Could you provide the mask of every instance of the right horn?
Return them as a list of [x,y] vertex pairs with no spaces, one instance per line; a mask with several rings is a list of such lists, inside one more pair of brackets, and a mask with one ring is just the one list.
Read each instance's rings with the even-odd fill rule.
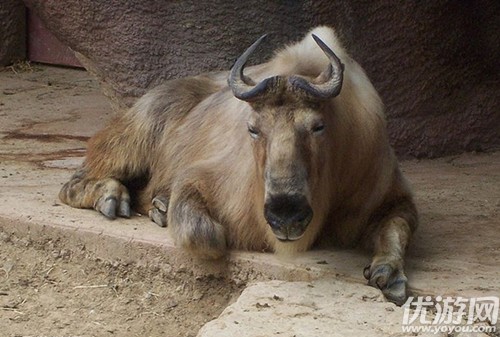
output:
[[267,34],[262,36],[247,49],[237,60],[231,70],[228,80],[228,84],[236,98],[246,101],[251,101],[256,99],[266,93],[271,86],[275,84],[276,78],[274,77],[265,79],[256,85],[249,77],[245,76],[243,72],[249,57],[262,42],[267,38]]
[[291,76],[289,80],[293,87],[300,89],[315,98],[320,99],[328,99],[337,96],[340,92],[342,87],[344,66],[340,60],[332,50],[319,38],[316,35],[312,34],[313,38],[326,55],[330,61],[328,68],[321,73],[317,78],[323,80],[319,83],[312,83],[306,80],[305,78],[297,76]]

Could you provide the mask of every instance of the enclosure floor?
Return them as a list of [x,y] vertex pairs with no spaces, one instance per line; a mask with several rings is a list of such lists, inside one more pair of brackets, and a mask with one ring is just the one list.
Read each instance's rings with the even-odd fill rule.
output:
[[[128,264],[156,265],[175,270],[184,270],[195,275],[222,275],[242,284],[252,281],[275,279],[311,282],[330,278],[336,285],[340,282],[350,289],[354,286],[360,290],[356,294],[372,293],[362,276],[363,267],[370,262],[370,255],[354,250],[330,250],[314,251],[287,258],[262,253],[232,252],[227,260],[216,262],[198,261],[174,247],[166,230],[155,225],[147,219],[136,216],[130,219],[107,220],[95,212],[67,207],[58,200],[57,193],[83,159],[86,140],[113,117],[110,105],[91,76],[83,71],[48,67],[35,66],[0,71],[0,230],[7,234],[41,243],[51,239],[70,250],[82,248],[103,259],[124,261]],[[420,226],[413,240],[408,254],[406,270],[411,288],[415,293],[424,295],[483,296],[500,294],[500,152],[485,154],[466,154],[433,160],[414,160],[402,162],[402,168],[414,189],[420,216]],[[366,305],[366,301],[352,302],[346,301],[346,306]],[[378,300],[373,303],[382,310],[388,305]],[[389,335],[394,332],[385,330],[376,335]],[[344,305],[337,299],[336,305]]]

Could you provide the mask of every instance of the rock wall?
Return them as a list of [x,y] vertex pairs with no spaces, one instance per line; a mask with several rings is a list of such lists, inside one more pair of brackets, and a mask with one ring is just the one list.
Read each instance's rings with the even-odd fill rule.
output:
[[[194,0],[172,1],[66,0],[64,6],[57,0],[24,0],[36,12],[59,39],[76,51],[85,67],[99,78],[105,93],[121,106],[126,106],[150,88],[165,80],[212,70],[229,69],[235,58],[257,37],[266,32],[271,34],[268,46],[276,47],[299,37],[310,28],[320,24],[327,24],[336,28],[353,56],[366,70],[386,104],[391,140],[400,156],[431,157],[461,152],[499,149],[500,143],[500,4],[497,0],[469,1],[396,2],[385,0],[368,2],[361,0],[260,1],[256,0],[238,1],[221,0],[203,1]],[[271,54],[263,50],[255,60],[263,60]]]
[[17,61],[24,60],[26,56],[26,38],[25,31],[26,27],[25,14],[25,8],[23,4],[20,0],[2,0],[0,3],[0,66],[4,66],[9,65]]

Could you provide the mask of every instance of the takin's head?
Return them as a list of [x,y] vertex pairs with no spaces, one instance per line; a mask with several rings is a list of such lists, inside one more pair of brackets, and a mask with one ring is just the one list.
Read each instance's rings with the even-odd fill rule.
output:
[[327,101],[339,94],[342,86],[344,66],[332,50],[316,36],[311,35],[329,59],[329,65],[318,77],[311,79],[297,75],[269,77],[257,84],[242,73],[249,57],[266,36],[264,35],[251,46],[240,56],[231,70],[228,82],[235,97],[248,103],[252,108],[252,113],[248,123],[248,131],[254,143],[254,154],[258,169],[264,181],[264,217],[279,241],[293,241],[301,238],[313,218],[312,194],[320,183],[320,172],[324,171],[325,159],[324,146],[329,130],[324,107]]

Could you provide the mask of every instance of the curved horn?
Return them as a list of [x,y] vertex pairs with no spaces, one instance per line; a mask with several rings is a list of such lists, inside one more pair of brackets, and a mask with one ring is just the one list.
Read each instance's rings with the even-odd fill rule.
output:
[[301,89],[313,97],[320,99],[328,99],[337,96],[340,92],[342,87],[344,66],[340,60],[332,50],[319,38],[316,35],[312,34],[313,38],[326,55],[330,61],[328,68],[319,75],[317,79],[322,79],[321,83],[314,84],[301,77],[296,76],[292,76],[289,80],[293,87]]
[[265,92],[271,83],[273,78],[266,79],[256,85],[251,79],[243,74],[243,71],[249,57],[255,50],[266,38],[268,34],[265,34],[252,44],[237,60],[231,70],[228,80],[228,84],[236,98],[246,101],[249,101]]

